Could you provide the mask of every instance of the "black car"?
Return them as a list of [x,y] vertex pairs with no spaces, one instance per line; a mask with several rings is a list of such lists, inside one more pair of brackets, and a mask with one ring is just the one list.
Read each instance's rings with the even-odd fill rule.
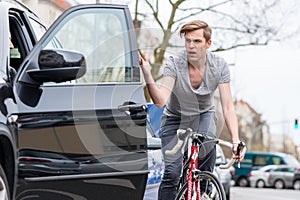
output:
[[[0,99],[0,182],[1,186],[0,195],[12,199],[97,199],[142,199],[147,182],[148,168],[146,126],[146,104],[140,77],[137,47],[134,28],[128,7],[121,5],[82,5],[73,7],[63,13],[47,30],[36,15],[28,8],[16,1],[8,0],[0,0]],[[9,49],[10,32],[14,49]]]

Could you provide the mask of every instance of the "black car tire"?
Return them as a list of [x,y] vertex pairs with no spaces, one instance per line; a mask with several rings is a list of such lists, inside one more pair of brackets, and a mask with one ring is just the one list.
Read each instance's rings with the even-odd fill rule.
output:
[[276,180],[274,183],[274,187],[277,189],[283,189],[285,186],[283,181],[279,179],[280,180]]
[[240,177],[238,180],[238,186],[244,187],[248,186],[248,181],[246,177]]
[[10,198],[9,189],[6,176],[3,169],[1,165],[0,166],[0,200],[9,200]]
[[258,180],[256,184],[256,187],[259,188],[264,188],[265,186],[265,182],[262,180]]
[[299,180],[295,180],[293,184],[293,188],[296,190],[300,190],[300,178]]

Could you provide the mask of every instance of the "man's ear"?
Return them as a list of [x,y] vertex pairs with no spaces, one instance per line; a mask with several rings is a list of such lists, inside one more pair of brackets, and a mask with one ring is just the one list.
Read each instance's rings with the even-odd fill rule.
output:
[[206,48],[208,49],[211,45],[212,42],[210,38],[206,43]]

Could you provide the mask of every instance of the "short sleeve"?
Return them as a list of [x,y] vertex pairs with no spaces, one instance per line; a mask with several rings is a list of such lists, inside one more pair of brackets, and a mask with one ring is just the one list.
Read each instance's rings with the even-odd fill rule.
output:
[[171,56],[168,60],[164,67],[163,71],[163,75],[165,76],[169,76],[174,78],[175,80],[177,76],[176,72],[176,68],[175,70],[176,66],[174,61],[174,57]]
[[221,76],[220,83],[227,83],[231,81],[230,73],[228,64],[227,64],[225,60],[222,60],[221,65],[222,66],[221,69]]

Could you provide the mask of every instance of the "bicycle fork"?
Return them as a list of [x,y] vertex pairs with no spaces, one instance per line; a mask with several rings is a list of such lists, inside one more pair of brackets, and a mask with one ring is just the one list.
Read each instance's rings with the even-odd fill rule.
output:
[[190,167],[188,175],[187,190],[186,196],[186,200],[192,200],[193,192],[195,191],[196,200],[201,200],[200,189],[200,185],[199,181],[200,181],[195,174],[195,171],[198,171],[198,160],[199,150],[197,145],[192,145],[191,150],[191,154]]

